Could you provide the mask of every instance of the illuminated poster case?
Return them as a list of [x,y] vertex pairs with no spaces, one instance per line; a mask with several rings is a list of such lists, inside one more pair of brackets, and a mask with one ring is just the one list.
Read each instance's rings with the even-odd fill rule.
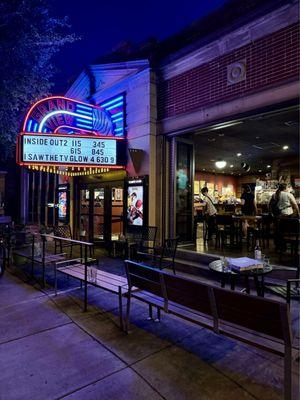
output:
[[124,184],[124,191],[125,195],[124,200],[124,221],[125,231],[130,233],[139,232],[146,226],[148,225],[148,210],[149,206],[148,201],[148,176],[142,176],[144,177],[133,178],[129,178],[125,179]]
[[70,219],[70,191],[69,184],[60,184],[62,185],[58,185],[57,196],[57,216],[59,221],[63,223],[68,223]]

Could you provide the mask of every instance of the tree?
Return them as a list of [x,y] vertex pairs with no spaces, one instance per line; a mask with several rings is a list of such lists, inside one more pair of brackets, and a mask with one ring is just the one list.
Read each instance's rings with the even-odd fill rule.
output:
[[14,155],[16,137],[20,129],[22,121],[26,112],[32,103],[41,98],[50,94],[56,67],[53,64],[53,57],[65,44],[74,42],[76,38],[74,34],[67,33],[70,28],[67,22],[67,18],[57,18],[53,16],[46,0],[0,0],[0,124],[0,161],[6,160]]

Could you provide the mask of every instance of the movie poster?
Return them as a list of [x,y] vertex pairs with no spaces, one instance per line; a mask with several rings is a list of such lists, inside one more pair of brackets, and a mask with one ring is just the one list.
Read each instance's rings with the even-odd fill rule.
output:
[[63,220],[67,218],[67,191],[59,191],[58,194],[58,218],[61,220]]
[[127,207],[127,221],[129,225],[142,226],[143,224],[143,185],[138,185],[136,186],[129,186],[128,188]]

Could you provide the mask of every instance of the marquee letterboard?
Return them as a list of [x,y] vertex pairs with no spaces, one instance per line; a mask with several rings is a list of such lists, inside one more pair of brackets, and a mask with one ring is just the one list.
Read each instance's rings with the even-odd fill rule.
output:
[[36,134],[26,133],[21,136],[20,156],[22,164],[61,165],[91,165],[118,165],[118,141],[114,138],[103,138],[95,136],[62,135],[58,134],[53,135],[45,134]]

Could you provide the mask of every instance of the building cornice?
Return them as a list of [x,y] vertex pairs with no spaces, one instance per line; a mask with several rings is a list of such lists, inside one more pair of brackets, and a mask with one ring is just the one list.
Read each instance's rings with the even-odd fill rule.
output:
[[166,66],[161,69],[162,73],[162,79],[167,80],[193,68],[197,67],[223,55],[257,40],[295,23],[299,21],[299,3],[294,4],[289,4],[250,22],[241,27],[194,51],[192,51],[186,55],[168,63]]

